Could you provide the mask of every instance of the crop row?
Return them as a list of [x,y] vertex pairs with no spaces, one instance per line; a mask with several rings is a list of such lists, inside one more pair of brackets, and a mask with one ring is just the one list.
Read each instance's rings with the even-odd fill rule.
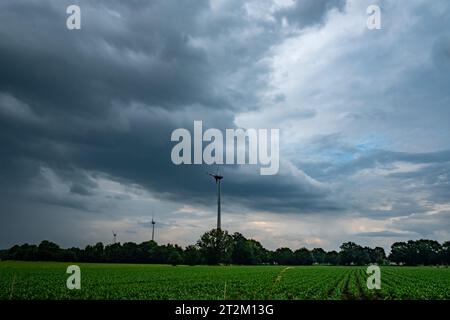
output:
[[66,270],[67,264],[62,263],[0,262],[0,299],[214,299],[338,299],[450,299],[450,268],[414,267],[381,267],[381,290],[369,290],[366,285],[367,276],[364,267],[341,267],[319,266],[292,267],[278,266],[258,266],[254,267],[242,266],[202,266],[190,267],[186,266],[142,265],[81,264],[82,275],[81,282],[81,290],[68,290],[66,286],[67,277]]

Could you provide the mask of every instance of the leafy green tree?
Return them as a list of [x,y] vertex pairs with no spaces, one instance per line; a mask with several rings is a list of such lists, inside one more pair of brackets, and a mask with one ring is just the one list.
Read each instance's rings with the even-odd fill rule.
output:
[[0,250],[0,261],[4,260],[8,260],[8,250]]
[[75,247],[73,247],[65,250],[67,255],[65,256],[68,258],[64,261],[70,261],[74,262],[81,261],[82,253],[84,251],[80,249]]
[[184,263],[193,266],[191,265],[196,265],[202,263],[201,254],[199,248],[195,245],[190,245],[188,246],[187,246],[184,252]]
[[294,254],[290,248],[287,248],[283,247],[285,248],[280,248],[274,251],[274,260],[277,264],[282,265],[290,265],[295,264],[295,258]]
[[370,263],[370,258],[366,250],[362,246],[358,245],[353,242],[345,242],[340,247],[341,251],[339,253],[339,260],[341,264],[348,265],[364,265]]
[[337,252],[333,250],[326,253],[325,259],[325,263],[332,265],[336,265],[339,264],[339,256],[338,252]]
[[301,248],[297,250],[294,253],[295,264],[298,265],[312,265],[314,260],[313,261],[313,257],[312,252],[311,252],[306,248]]
[[293,252],[288,248],[280,248],[274,251],[267,250],[257,241],[253,239],[246,239],[241,233],[236,233],[231,236],[225,231],[213,229],[203,235],[196,245],[188,246],[185,250],[177,245],[169,244],[159,246],[155,241],[147,241],[140,244],[129,242],[122,244],[118,243],[105,246],[100,242],[94,245],[89,245],[82,249],[76,248],[62,249],[55,243],[46,240],[41,242],[39,246],[26,244],[13,246],[6,250],[0,250],[0,260],[21,260],[32,261],[39,260],[50,261],[109,262],[178,264],[185,263],[190,265],[203,264],[233,263],[247,265],[267,264],[302,265],[309,265],[313,263],[324,263],[334,265],[340,264],[347,265],[364,265],[370,263],[384,264],[389,261],[402,265],[427,265],[450,264],[450,241],[445,242],[441,245],[438,241],[424,239],[393,243],[388,259],[383,248],[379,247],[363,247],[352,242],[346,242],[341,245],[339,253],[335,251],[326,252],[320,248],[316,248],[310,251],[304,247]]
[[[106,246],[104,251],[105,255],[105,260],[109,262],[122,262],[123,260],[122,251],[122,247],[120,243],[115,243]],[[86,253],[86,248],[85,251]]]
[[144,251],[141,250],[140,246],[133,242],[127,242],[122,245],[120,252],[120,259],[122,262],[133,263],[139,263],[143,262],[144,258]]
[[261,244],[261,243],[253,239],[250,239],[246,241],[248,245],[251,249],[252,253],[250,264],[260,264],[266,261],[267,261],[267,256],[268,252]]
[[235,233],[232,237],[233,237],[233,245],[232,262],[236,264],[250,265],[254,265],[262,263],[266,258],[266,251],[258,241],[251,239],[246,239],[243,235],[239,233]]
[[407,242],[398,242],[394,243],[391,247],[391,252],[389,256],[390,261],[400,264],[411,265],[427,265],[438,264],[441,260],[441,252],[442,248],[440,244],[436,241],[432,240],[421,239],[416,241],[411,240]]
[[387,259],[385,251],[382,247],[376,247],[372,250],[371,257],[371,261],[369,262],[373,263],[380,264],[380,265],[385,263]]
[[232,262],[236,264],[250,264],[253,259],[253,252],[251,247],[249,246],[248,241],[243,235],[237,232],[232,235],[233,241]]
[[167,263],[172,265],[175,266],[183,263],[183,258],[181,254],[176,250],[172,250],[169,254],[167,259]]
[[414,259],[414,264],[429,265],[438,264],[441,250],[441,245],[437,241],[431,240],[421,239],[413,243],[415,255],[414,254],[415,261]]
[[263,263],[268,264],[275,264],[275,252],[273,251],[264,249],[265,251],[263,262]]
[[103,244],[100,242],[93,246],[89,245],[85,247],[84,253],[84,257],[85,261],[92,262],[99,262],[104,261],[104,248]]
[[447,241],[442,244],[441,257],[441,259],[440,260],[442,264],[449,265],[450,263],[450,241]]
[[60,247],[55,243],[45,240],[39,244],[38,249],[38,259],[44,261],[58,261],[60,257]]
[[151,240],[147,241],[140,244],[139,247],[143,255],[143,263],[156,263],[158,251],[158,246],[156,242]]
[[311,252],[313,260],[313,262],[319,264],[323,264],[325,261],[326,256],[326,252],[321,248],[314,248]]
[[389,255],[389,260],[392,262],[399,264],[406,264],[409,259],[408,260],[409,254],[409,247],[407,243],[403,242],[395,242],[395,243],[391,245],[391,251]]
[[197,244],[201,251],[203,257],[207,264],[230,263],[231,261],[233,246],[233,237],[229,235],[227,231],[224,231],[220,229],[214,229],[210,231],[203,234]]
[[30,245],[26,243],[20,246],[16,245],[12,247],[8,250],[3,252],[5,253],[4,254],[3,259],[22,260],[26,260],[33,261],[38,259],[38,247],[35,245]]

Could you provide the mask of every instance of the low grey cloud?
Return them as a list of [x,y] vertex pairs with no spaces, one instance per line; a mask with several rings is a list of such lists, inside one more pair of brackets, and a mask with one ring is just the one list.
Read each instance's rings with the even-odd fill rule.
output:
[[389,231],[377,231],[375,232],[367,232],[356,234],[356,236],[363,237],[375,237],[390,238],[403,237],[403,238],[412,237],[410,236],[415,234],[413,233],[404,233]]
[[333,9],[339,10],[343,10],[345,8],[346,0],[295,0],[293,5],[282,9],[276,12],[276,16],[279,18],[285,18],[290,23],[302,27],[323,23],[328,12]]

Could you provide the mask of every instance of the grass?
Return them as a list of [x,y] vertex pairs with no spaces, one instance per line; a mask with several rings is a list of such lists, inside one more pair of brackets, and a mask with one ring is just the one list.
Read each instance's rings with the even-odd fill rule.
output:
[[299,267],[271,266],[184,266],[150,265],[110,264],[78,264],[81,269],[81,290],[67,290],[66,281],[69,276],[65,271],[69,263],[46,262],[21,262],[8,261],[0,263],[0,300],[17,299],[193,299],[337,299],[450,299],[450,269],[430,267],[381,267],[381,290],[368,290],[366,286],[367,277],[364,267],[314,266]]

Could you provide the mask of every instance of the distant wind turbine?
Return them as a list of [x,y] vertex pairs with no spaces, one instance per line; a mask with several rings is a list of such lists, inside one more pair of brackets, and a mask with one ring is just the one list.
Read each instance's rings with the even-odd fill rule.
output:
[[152,222],[151,220],[152,226],[152,241],[154,241],[154,235],[155,225],[156,221],[155,223],[154,218],[152,215]]
[[218,168],[216,174],[211,173],[207,173],[214,178],[217,186],[217,203],[218,207],[217,212],[217,230],[220,230],[221,228],[221,181],[223,178],[223,176],[219,175],[219,171]]
[[117,233],[114,231],[112,231],[113,237],[113,243],[115,244],[117,240]]

